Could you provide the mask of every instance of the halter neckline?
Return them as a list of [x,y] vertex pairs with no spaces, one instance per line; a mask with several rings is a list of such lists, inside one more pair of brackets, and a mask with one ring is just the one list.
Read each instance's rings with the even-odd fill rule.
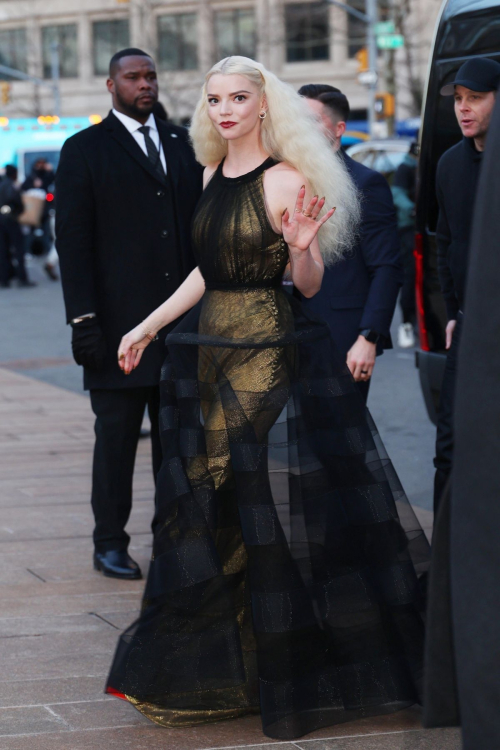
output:
[[225,156],[220,163],[217,169],[217,173],[221,180],[227,183],[235,184],[249,181],[259,176],[262,172],[278,163],[273,157],[269,156],[266,160],[252,171],[236,177],[228,177],[223,174],[223,167],[225,160]]

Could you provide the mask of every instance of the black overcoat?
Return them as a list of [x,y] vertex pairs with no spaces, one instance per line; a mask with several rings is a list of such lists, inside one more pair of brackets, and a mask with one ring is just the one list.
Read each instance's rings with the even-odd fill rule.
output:
[[108,349],[105,367],[100,371],[84,370],[84,385],[88,389],[150,386],[158,384],[161,365],[165,355],[164,340],[168,328],[160,332],[159,341],[148,346],[140,365],[131,375],[125,376],[117,366],[117,350],[121,337],[139,323],[175,291],[195,265],[191,250],[190,235],[191,218],[202,189],[202,169],[195,160],[185,129],[156,120],[166,159],[168,176],[162,181],[133,137],[112,113],[102,122],[71,137],[64,144],[56,177],[57,212],[56,219],[57,249],[59,253],[67,320],[95,311],[104,332]]
[[467,308],[464,318],[459,351],[454,420],[455,428],[455,450],[450,497],[445,498],[434,533],[427,644],[425,720],[428,727],[462,723],[464,750],[495,750],[500,747],[500,546],[500,307],[498,303],[500,284],[500,257],[499,248],[500,226],[500,96],[499,92],[486,144],[476,200],[472,229],[466,290]]

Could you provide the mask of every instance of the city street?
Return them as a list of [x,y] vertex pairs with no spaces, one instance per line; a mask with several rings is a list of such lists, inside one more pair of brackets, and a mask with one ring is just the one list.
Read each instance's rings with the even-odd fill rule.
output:
[[[263,737],[258,716],[186,729],[163,729],[151,724],[129,704],[103,695],[103,687],[119,631],[131,622],[138,612],[143,583],[108,580],[92,570],[92,521],[89,501],[93,422],[88,398],[81,390],[81,371],[71,359],[70,331],[65,322],[60,284],[47,281],[36,262],[29,270],[37,288],[0,290],[0,603],[0,750],[86,750],[92,748],[115,750],[216,750],[226,748],[301,750],[460,750],[458,730],[422,730],[417,707],[390,716],[366,719],[317,732],[294,742],[273,742]],[[377,361],[369,406],[419,519],[429,535],[432,527],[432,465],[434,430],[426,414],[414,362],[414,350],[394,350],[386,353]],[[141,441],[136,468],[134,506],[130,525],[132,554],[145,571],[150,553],[153,494],[148,441]]]

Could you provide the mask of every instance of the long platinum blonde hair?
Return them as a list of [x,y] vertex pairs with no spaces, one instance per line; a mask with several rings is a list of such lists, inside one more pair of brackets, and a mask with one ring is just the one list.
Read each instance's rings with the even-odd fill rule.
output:
[[233,56],[224,59],[214,65],[206,76],[201,95],[195,110],[190,129],[190,134],[197,160],[204,166],[220,162],[227,154],[227,142],[217,132],[208,115],[207,83],[214,74],[230,75],[235,74],[242,75],[255,85],[261,94],[265,95],[268,109],[266,118],[261,121],[261,137],[264,150],[278,161],[286,162],[297,170],[307,181],[313,193],[327,198],[324,211],[336,205],[336,213],[321,229],[318,236],[322,255],[326,264],[331,264],[353,245],[360,215],[358,194],[342,160],[323,133],[316,118],[305,102],[290,85],[283,82],[258,62],[242,56]]

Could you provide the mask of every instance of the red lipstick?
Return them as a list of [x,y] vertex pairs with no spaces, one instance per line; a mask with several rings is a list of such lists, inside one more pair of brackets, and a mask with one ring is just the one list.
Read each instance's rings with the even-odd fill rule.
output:
[[224,128],[230,128],[237,124],[237,123],[230,121],[227,121],[220,123],[220,126]]

